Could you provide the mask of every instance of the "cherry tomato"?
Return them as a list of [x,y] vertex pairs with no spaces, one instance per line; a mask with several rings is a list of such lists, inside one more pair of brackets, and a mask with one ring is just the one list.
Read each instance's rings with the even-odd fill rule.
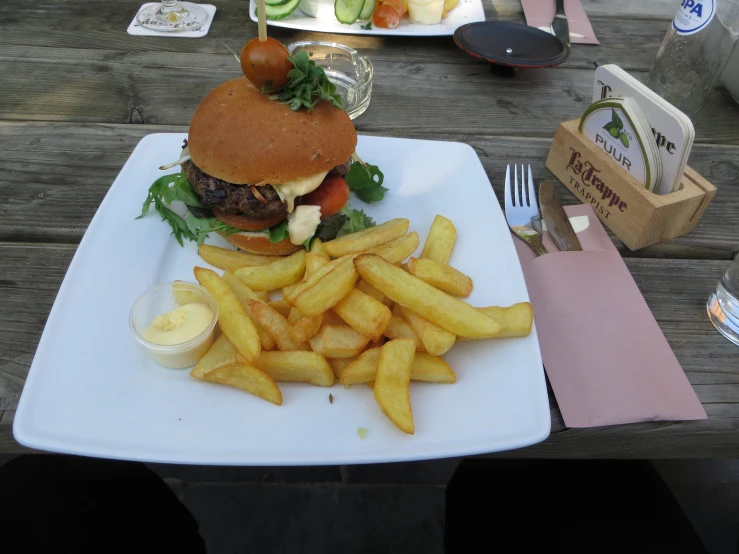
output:
[[241,53],[241,65],[243,73],[250,82],[261,89],[265,84],[270,91],[280,90],[290,81],[287,74],[294,66],[288,59],[289,53],[285,46],[274,38],[268,37],[265,41],[261,41],[257,38],[252,39],[246,44]]
[[383,0],[382,4],[386,4],[391,6],[395,8],[398,12],[401,18],[403,18],[402,17],[404,13],[404,9],[403,4],[401,0]]
[[302,198],[302,204],[307,205],[318,205],[321,209],[321,218],[324,219],[333,215],[341,210],[347,202],[350,194],[350,190],[345,180],[337,175],[329,175],[324,180],[320,186],[315,190]]
[[288,214],[282,214],[269,219],[259,220],[251,219],[243,215],[231,214],[224,212],[216,208],[213,208],[213,213],[217,218],[230,226],[249,231],[262,230],[277,224],[284,220]]
[[372,17],[372,21],[375,27],[393,29],[400,23],[400,16],[396,7],[384,3],[377,7],[374,12]]

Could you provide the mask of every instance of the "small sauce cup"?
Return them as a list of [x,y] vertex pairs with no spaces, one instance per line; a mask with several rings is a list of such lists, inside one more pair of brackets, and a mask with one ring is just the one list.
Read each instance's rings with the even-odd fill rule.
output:
[[[215,299],[208,290],[197,284],[178,281],[157,285],[139,297],[134,304],[130,313],[129,324],[134,336],[155,362],[167,368],[180,369],[194,366],[213,344],[215,328],[218,318],[218,309]],[[213,315],[207,327],[197,336],[187,342],[171,345],[163,345],[150,342],[143,337],[143,333],[158,315],[165,314],[178,307],[191,302],[198,302],[207,305]]]

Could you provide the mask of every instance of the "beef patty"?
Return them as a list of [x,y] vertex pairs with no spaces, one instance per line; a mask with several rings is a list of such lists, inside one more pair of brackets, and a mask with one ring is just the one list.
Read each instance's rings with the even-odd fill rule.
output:
[[[258,186],[236,185],[209,175],[204,172],[191,161],[182,163],[182,170],[186,177],[193,187],[203,205],[212,208],[216,208],[230,214],[243,214],[250,219],[259,220],[273,219],[280,215],[287,215],[287,207],[273,187],[269,185]],[[344,177],[348,172],[353,160],[348,161],[333,168],[332,172]]]
[[[211,176],[205,173],[190,160],[182,164],[182,170],[194,189],[203,205],[212,208],[217,208],[229,214],[243,214],[250,219],[259,220],[273,219],[282,214],[287,215],[287,208],[273,187],[269,185],[259,186],[235,185],[223,180]],[[254,190],[258,191],[256,196]]]

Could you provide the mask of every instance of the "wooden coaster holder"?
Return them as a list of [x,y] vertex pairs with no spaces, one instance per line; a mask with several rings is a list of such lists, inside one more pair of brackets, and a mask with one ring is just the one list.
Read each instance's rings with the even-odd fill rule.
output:
[[665,195],[659,195],[648,191],[631,175],[578,130],[579,120],[571,120],[559,125],[546,161],[546,167],[583,203],[590,203],[597,216],[632,251],[686,234],[693,230],[716,193],[716,187],[686,165],[679,190]]

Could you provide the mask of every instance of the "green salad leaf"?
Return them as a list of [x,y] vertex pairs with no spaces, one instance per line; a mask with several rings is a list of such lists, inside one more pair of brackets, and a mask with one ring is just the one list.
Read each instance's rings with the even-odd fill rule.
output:
[[359,210],[351,209],[346,206],[339,212],[345,215],[349,218],[344,224],[339,231],[338,236],[342,236],[360,231],[376,225],[373,219],[365,214],[363,210]]
[[376,166],[358,161],[354,161],[350,167],[349,171],[344,178],[349,186],[350,190],[356,194],[358,198],[368,203],[380,201],[384,198],[384,194],[388,189],[382,186],[384,179],[384,175],[380,169]]
[[201,244],[210,232],[216,231],[228,235],[241,231],[241,230],[228,225],[214,217],[206,218],[195,217],[192,213],[188,213],[183,217],[170,208],[172,202],[178,201],[195,208],[204,208],[186,177],[181,173],[165,175],[156,180],[149,189],[147,197],[143,204],[141,213],[136,219],[144,217],[150,210],[153,203],[155,211],[172,227],[172,233],[182,247],[184,238]]
[[268,232],[270,242],[279,242],[289,237],[288,227],[288,223],[287,218],[280,223],[273,226],[267,229],[267,234]]

